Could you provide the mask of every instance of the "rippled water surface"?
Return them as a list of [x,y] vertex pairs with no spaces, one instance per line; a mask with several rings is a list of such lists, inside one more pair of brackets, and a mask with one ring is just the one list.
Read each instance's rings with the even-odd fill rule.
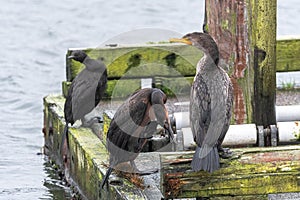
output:
[[[60,93],[61,87],[61,81],[65,79],[65,53],[69,47],[95,47],[123,32],[144,28],[153,28],[166,29],[182,33],[201,30],[203,18],[203,0],[175,0],[130,1],[120,0],[111,1],[97,0],[84,1],[64,0],[10,0],[1,2],[0,14],[0,96],[0,199],[70,199],[68,189],[64,187],[56,176],[51,165],[43,155],[38,155],[43,145],[43,136],[41,130],[43,125],[42,102],[43,96],[52,93]],[[300,35],[297,18],[300,8],[298,0],[278,0],[278,35]]]

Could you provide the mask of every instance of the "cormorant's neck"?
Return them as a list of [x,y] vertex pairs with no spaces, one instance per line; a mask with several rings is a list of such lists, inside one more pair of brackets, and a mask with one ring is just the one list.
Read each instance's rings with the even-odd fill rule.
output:
[[219,62],[219,51],[217,46],[214,42],[214,45],[209,46],[208,48],[204,50],[204,53],[208,60],[210,61],[212,60],[215,64],[217,66]]
[[210,40],[203,40],[200,42],[194,44],[196,47],[203,51],[204,55],[202,59],[199,62],[202,66],[197,65],[202,68],[214,68],[218,66],[219,60],[219,52],[217,44],[212,39]]
[[219,58],[218,56],[214,58],[206,53],[204,53],[204,55],[199,61],[197,65],[197,74],[199,71],[203,71],[212,70],[218,67]]
[[106,69],[105,65],[102,61],[98,61],[90,58],[90,57],[87,56],[83,62],[84,65],[86,66],[87,70],[95,72],[97,71],[97,72],[101,71],[101,72],[105,70]]

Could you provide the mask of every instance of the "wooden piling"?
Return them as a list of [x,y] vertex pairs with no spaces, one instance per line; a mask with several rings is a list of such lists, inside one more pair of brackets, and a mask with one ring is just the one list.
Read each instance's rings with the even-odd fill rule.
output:
[[[238,124],[243,123],[255,123],[258,125],[268,126],[276,123],[275,108],[276,74],[276,0],[264,0],[260,1],[254,0],[239,0],[235,1],[231,0],[215,1],[205,0],[205,12],[206,19],[204,27],[207,32],[211,34],[219,46],[221,59],[221,65],[229,72],[234,88],[233,122]],[[258,52],[266,52],[264,56]]]

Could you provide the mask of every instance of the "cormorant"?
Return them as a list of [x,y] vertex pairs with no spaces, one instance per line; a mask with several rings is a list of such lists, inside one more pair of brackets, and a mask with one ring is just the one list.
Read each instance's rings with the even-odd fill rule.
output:
[[167,110],[164,104],[166,103],[167,97],[160,89],[154,88],[144,88],[146,89],[141,89],[132,94],[117,110],[111,122],[107,135],[106,145],[109,153],[109,167],[101,183],[101,189],[105,185],[114,167],[120,163],[127,162],[129,161],[134,172],[140,172],[137,168],[134,162],[135,159],[138,155],[149,138],[151,138],[156,129],[158,124],[164,128],[167,132],[171,141],[173,141],[173,132],[171,128]]
[[194,32],[187,34],[180,39],[170,39],[171,42],[182,42],[196,47],[203,51],[204,55],[198,63],[195,77],[192,85],[190,99],[190,120],[193,136],[197,146],[191,165],[194,171],[198,171],[202,170],[212,172],[220,168],[218,151],[224,153],[224,150],[221,146],[230,124],[231,111],[233,100],[233,88],[229,77],[225,71],[218,65],[219,61],[219,51],[217,45],[213,39],[209,34],[205,33]]
[[[67,95],[64,107],[64,114],[66,123],[64,129],[62,145],[63,145],[65,140],[68,136],[68,124],[74,125],[75,121],[81,119],[82,124],[85,124],[84,116],[92,111],[98,104],[103,96],[106,88],[107,80],[107,72],[105,64],[101,61],[92,59],[82,50],[74,50],[68,58],[69,59],[73,59],[85,65],[85,68],[76,76],[72,82]],[[67,144],[68,146],[68,139]]]

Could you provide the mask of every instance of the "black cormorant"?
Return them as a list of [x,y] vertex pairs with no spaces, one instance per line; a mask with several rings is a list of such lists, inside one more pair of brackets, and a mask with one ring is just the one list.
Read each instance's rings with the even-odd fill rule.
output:
[[140,172],[137,168],[134,162],[135,159],[138,155],[149,138],[151,138],[155,131],[158,124],[164,128],[169,135],[171,141],[173,141],[173,132],[171,128],[167,110],[164,104],[166,103],[167,97],[160,89],[152,88],[145,88],[137,91],[130,96],[117,110],[111,122],[107,135],[106,145],[109,153],[109,168],[101,183],[101,189],[105,185],[113,168],[120,163],[127,162],[129,161],[134,172]]
[[103,96],[106,88],[107,80],[107,72],[105,64],[101,61],[92,59],[82,50],[74,50],[68,58],[69,59],[73,59],[85,65],[85,68],[75,77],[70,86],[66,99],[64,107],[64,114],[66,123],[64,131],[62,145],[64,144],[65,138],[67,138],[68,132],[68,124],[74,125],[75,121],[81,119],[82,124],[85,124],[84,116],[92,111],[98,104]]
[[213,39],[209,34],[205,33],[194,32],[187,34],[180,39],[170,39],[171,42],[182,42],[196,47],[203,51],[204,55],[198,63],[195,77],[191,88],[190,105],[190,120],[193,136],[197,146],[191,165],[194,171],[204,170],[205,171],[212,172],[220,168],[218,151],[224,151],[221,146],[230,124],[231,111],[233,100],[233,88],[229,77],[225,71],[218,65],[219,61],[219,51],[217,45]]

